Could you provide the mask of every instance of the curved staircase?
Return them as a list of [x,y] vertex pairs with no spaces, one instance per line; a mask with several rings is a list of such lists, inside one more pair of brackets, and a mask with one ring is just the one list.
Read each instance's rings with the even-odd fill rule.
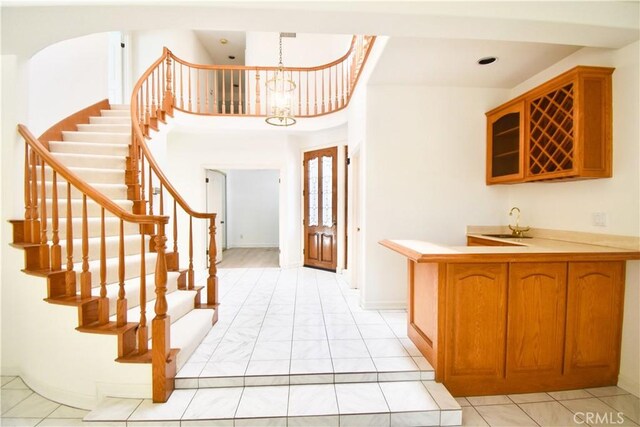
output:
[[[78,130],[63,130],[56,134],[61,137],[46,141],[50,153],[57,163],[54,168],[33,146],[27,150],[25,187],[29,189],[26,199],[27,219],[12,222],[14,229],[14,246],[25,250],[25,273],[47,278],[46,303],[77,308],[78,316],[77,332],[117,337],[117,348],[113,348],[112,358],[121,363],[151,364],[155,322],[147,322],[158,303],[157,293],[158,277],[165,287],[162,297],[171,343],[171,350],[167,359],[169,382],[184,364],[210,330],[217,317],[214,309],[201,302],[201,286],[187,286],[188,274],[194,275],[192,269],[178,269],[176,253],[168,268],[166,260],[171,254],[162,254],[164,268],[158,273],[158,229],[152,225],[125,221],[98,201],[91,200],[84,191],[63,178],[62,170],[74,176],[128,215],[134,216],[136,203],[130,199],[130,187],[126,181],[131,139],[131,120],[128,105],[110,105],[104,101],[86,109],[85,122],[75,125]],[[28,143],[37,144],[42,141],[30,141],[28,130],[21,128]],[[65,342],[59,342],[59,348],[51,351],[65,352]],[[96,363],[92,370],[111,369]],[[148,384],[152,380],[146,371]],[[144,393],[149,398],[151,388]]]

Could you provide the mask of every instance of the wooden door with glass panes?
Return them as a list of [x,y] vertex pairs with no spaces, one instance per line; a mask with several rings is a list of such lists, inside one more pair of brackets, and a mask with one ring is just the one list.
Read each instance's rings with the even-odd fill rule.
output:
[[304,266],[320,268],[335,271],[337,263],[337,147],[323,149],[304,153],[304,217],[303,221],[304,231]]

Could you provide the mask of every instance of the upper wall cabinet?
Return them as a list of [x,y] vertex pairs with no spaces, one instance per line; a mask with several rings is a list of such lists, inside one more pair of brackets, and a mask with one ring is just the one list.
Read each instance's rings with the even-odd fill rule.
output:
[[614,68],[577,66],[515,99],[487,113],[487,184],[514,183],[540,180],[601,178],[612,177],[612,112],[611,79]]

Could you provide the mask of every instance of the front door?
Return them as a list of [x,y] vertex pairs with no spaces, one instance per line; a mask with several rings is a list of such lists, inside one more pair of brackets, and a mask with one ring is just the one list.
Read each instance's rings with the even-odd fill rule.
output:
[[337,147],[323,149],[304,153],[304,266],[320,268],[335,271],[337,263]]

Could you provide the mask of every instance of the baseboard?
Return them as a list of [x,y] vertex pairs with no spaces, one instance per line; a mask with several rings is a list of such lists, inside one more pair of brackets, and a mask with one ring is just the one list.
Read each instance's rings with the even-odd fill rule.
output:
[[50,400],[56,401],[58,403],[64,402],[65,405],[87,410],[91,410],[95,408],[98,402],[95,396],[91,396],[72,392],[52,386],[26,374],[20,373],[19,375],[26,385],[34,391],[42,396],[46,396]]
[[361,305],[363,309],[370,310],[406,310],[406,301],[402,300],[403,301],[389,301],[367,302],[361,301]]
[[640,398],[640,382],[636,379],[629,378],[622,376],[618,376],[618,387],[619,387]]

